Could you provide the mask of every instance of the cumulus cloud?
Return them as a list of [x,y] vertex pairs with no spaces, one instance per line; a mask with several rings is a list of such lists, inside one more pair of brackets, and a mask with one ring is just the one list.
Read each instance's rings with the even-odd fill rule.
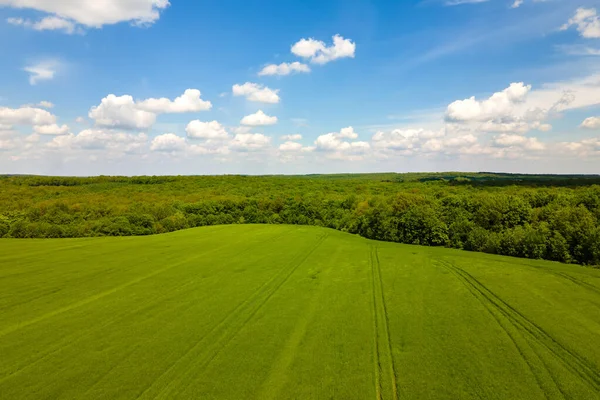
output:
[[43,108],[45,108],[49,109],[54,107],[54,104],[52,102],[46,101],[42,101],[36,105]]
[[511,8],[516,8],[520,7],[523,3],[523,0],[515,0],[511,6]]
[[492,132],[519,133],[524,134],[532,130],[538,130],[542,132],[547,132],[552,130],[552,125],[538,121],[530,122],[519,120],[507,122],[487,121],[478,127],[479,130],[485,132]]
[[151,98],[138,101],[134,101],[133,97],[129,95],[118,96],[111,94],[101,100],[101,104],[90,109],[88,116],[95,121],[98,126],[127,129],[146,129],[152,126],[156,120],[157,114],[170,113],[183,113],[209,110],[213,106],[209,101],[205,101],[200,98],[201,92],[196,89],[187,89],[183,94],[172,101],[166,98]]
[[590,117],[586,119],[585,119],[580,126],[581,128],[588,129],[600,129],[600,117]]
[[574,26],[582,37],[590,39],[595,38],[600,38],[600,19],[595,8],[586,8],[582,7],[577,9],[574,16],[565,24],[561,28],[561,30],[566,30]]
[[345,39],[339,35],[335,35],[333,38],[333,43],[331,46],[327,46],[323,41],[316,40],[312,38],[300,40],[291,47],[291,52],[297,56],[310,60],[311,63],[320,64],[325,64],[331,61],[342,58],[354,58],[355,54],[356,44],[349,39]]
[[34,21],[26,19],[20,18],[8,18],[7,22],[13,25],[21,26],[39,31],[50,30],[54,30],[63,31],[64,33],[71,34],[76,31],[76,24],[71,21],[65,19],[60,17],[54,16],[45,17],[38,21]]
[[292,134],[290,135],[284,135],[280,137],[281,140],[288,141],[297,141],[302,139],[302,135],[300,134]]
[[497,146],[502,147],[521,147],[527,150],[540,151],[546,149],[545,145],[536,138],[533,137],[529,138],[521,135],[507,134],[501,134],[493,139],[493,143]]
[[420,146],[420,143],[427,140],[438,138],[444,135],[444,131],[436,131],[414,128],[408,129],[395,129],[389,132],[379,131],[373,135],[372,140],[374,147],[380,149],[399,150],[401,151],[412,150]]
[[[43,12],[50,15],[36,22],[29,21],[29,27],[39,26],[38,30],[49,29],[60,29],[68,33],[71,25],[79,24],[87,27],[100,28],[105,25],[109,25],[124,22],[129,22],[133,25],[140,26],[150,25],[160,18],[160,12],[167,8],[171,3],[167,0],[103,0],[100,6],[97,0],[59,1],[37,0],[0,0],[0,6],[6,6],[18,9],[30,9]],[[14,18],[18,25],[26,25],[18,22],[19,18]]]
[[495,93],[489,98],[482,101],[476,100],[474,96],[468,99],[455,101],[448,106],[446,114],[446,118],[451,121],[482,121],[505,117],[511,115],[516,104],[523,102],[531,89],[531,85],[526,85],[522,82],[517,83],[513,83],[507,88],[500,92]]
[[279,146],[279,150],[281,151],[288,152],[295,152],[300,151],[303,147],[301,143],[291,141],[287,141]]
[[186,131],[188,137],[194,139],[219,140],[223,140],[228,138],[229,136],[227,132],[223,126],[216,120],[208,122],[203,122],[199,120],[195,120],[187,124]]
[[167,98],[150,98],[136,103],[138,109],[158,114],[163,113],[186,113],[210,110],[213,107],[210,101],[201,100],[201,92],[197,89],[186,89],[184,94],[176,98],[172,101]]
[[47,145],[48,148],[56,150],[106,150],[113,154],[125,154],[136,153],[142,150],[147,144],[147,136],[145,133],[133,134],[101,129],[86,129],[77,134],[62,135],[54,137]]
[[30,85],[35,85],[41,81],[49,80],[53,79],[57,71],[58,67],[58,63],[55,61],[44,61],[39,63],[26,66],[23,70],[30,74],[29,81]]
[[257,133],[243,133],[239,134],[236,134],[232,141],[228,145],[233,149],[239,151],[253,151],[262,150],[270,146],[271,138],[265,135]]
[[600,156],[600,138],[588,138],[577,142],[563,142],[557,143],[555,147],[556,151],[555,152],[561,155],[565,155],[580,158],[578,159],[583,159],[591,157],[596,157]]
[[273,125],[277,123],[278,119],[274,116],[269,116],[265,114],[262,110],[258,110],[256,113],[248,115],[242,118],[241,123],[242,125],[251,126],[258,126]]
[[305,64],[299,62],[285,63],[285,62],[278,65],[272,64],[266,66],[257,74],[260,76],[269,76],[276,75],[283,76],[288,75],[294,73],[308,73],[311,71],[309,66]]
[[371,146],[368,142],[362,141],[346,141],[342,139],[355,139],[359,136],[354,131],[352,127],[348,127],[340,130],[340,132],[332,132],[318,136],[314,143],[315,145],[315,150],[328,153],[327,157],[332,159],[353,160],[357,160],[362,159],[362,156],[370,150]]
[[46,110],[28,106],[15,109],[6,107],[0,107],[0,124],[12,126],[13,125],[26,125],[30,126],[39,125],[50,125],[56,123],[56,116],[55,116]]
[[151,143],[150,148],[151,151],[168,152],[184,151],[187,145],[185,138],[176,135],[172,133],[168,133],[159,135],[154,138]]
[[69,133],[69,126],[65,125],[60,126],[56,124],[51,124],[49,125],[40,125],[34,126],[34,133],[41,135],[63,135]]
[[156,117],[155,113],[142,110],[137,107],[131,95],[115,96],[114,94],[110,94],[102,99],[100,105],[91,108],[89,112],[88,116],[95,121],[98,126],[128,129],[146,129],[150,127],[155,123]]
[[232,86],[232,92],[234,96],[245,96],[247,100],[255,102],[267,103],[274,104],[279,103],[280,99],[278,95],[279,90],[274,90],[259,84],[247,82],[242,85],[236,84]]
[[342,138],[355,139],[359,136],[358,135],[354,130],[352,126],[349,127],[343,128],[342,128],[338,134],[336,134],[338,138]]
[[205,155],[224,155],[229,154],[233,151],[238,152],[253,152],[262,151],[270,148],[271,138],[265,135],[256,133],[239,133],[232,137],[229,136],[215,120],[213,123],[200,123],[205,125],[190,123],[192,129],[188,129],[188,139],[204,139],[195,143],[172,133],[163,134],[156,137],[152,140],[150,147],[151,151],[170,153],[181,153],[188,156]]

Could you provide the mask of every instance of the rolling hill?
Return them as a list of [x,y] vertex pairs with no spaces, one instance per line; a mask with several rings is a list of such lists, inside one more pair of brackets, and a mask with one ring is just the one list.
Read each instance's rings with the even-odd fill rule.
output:
[[282,225],[231,225],[194,228],[155,236],[32,240],[0,239],[0,399],[155,399],[187,398],[204,399],[416,399],[436,398],[461,399],[600,399],[600,270],[556,263],[374,241],[326,228]]

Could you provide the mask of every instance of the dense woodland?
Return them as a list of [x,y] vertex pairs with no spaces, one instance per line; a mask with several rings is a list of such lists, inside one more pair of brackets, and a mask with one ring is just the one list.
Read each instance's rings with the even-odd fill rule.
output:
[[247,223],[300,224],[324,226],[378,240],[454,248],[520,257],[545,259],[588,265],[600,265],[600,176],[574,176],[446,173],[442,174],[386,174],[275,176],[96,177],[84,178],[27,176],[0,176],[0,238],[42,238],[147,235],[206,225]]

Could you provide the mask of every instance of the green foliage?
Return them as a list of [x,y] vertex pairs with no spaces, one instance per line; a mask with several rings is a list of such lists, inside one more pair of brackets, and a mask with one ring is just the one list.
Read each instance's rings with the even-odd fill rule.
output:
[[[434,399],[597,399],[600,392],[600,332],[597,325],[600,300],[600,270],[537,260],[519,259],[440,248],[374,241],[330,229],[309,226],[232,224],[141,237],[44,240],[0,239],[0,398],[5,399]],[[431,204],[413,204],[394,212],[381,197],[360,217],[366,217],[378,209],[429,235],[415,236],[418,241],[440,238],[441,212]],[[121,234],[136,225],[149,227],[147,210],[139,205],[122,216],[101,218],[75,226],[91,234]],[[487,235],[482,227],[473,228],[486,242],[513,246],[516,254],[537,256],[539,238],[528,239],[534,228],[526,225]],[[173,201],[174,213],[159,225],[174,228],[190,214],[204,219],[233,215],[229,206],[188,214]],[[275,215],[259,201],[240,203],[238,219],[246,208],[256,206],[255,216]],[[24,222],[25,229],[42,228],[46,222]],[[345,195],[330,206],[345,215],[340,205]],[[330,211],[320,210],[323,222]],[[384,224],[374,229],[396,229]]]
[[194,227],[225,224],[288,224],[323,226],[378,240],[447,247],[527,258],[539,258],[590,265],[600,263],[596,241],[600,217],[600,178],[595,176],[533,176],[483,173],[477,174],[444,173],[440,174],[392,174],[280,176],[103,177],[88,178],[17,176],[0,178],[0,236],[19,238],[149,235]]

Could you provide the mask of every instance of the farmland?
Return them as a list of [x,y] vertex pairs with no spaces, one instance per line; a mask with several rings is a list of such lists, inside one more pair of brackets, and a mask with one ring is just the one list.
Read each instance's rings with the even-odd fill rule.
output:
[[150,236],[59,239],[0,239],[0,399],[86,398],[135,399],[173,398],[264,399],[420,399],[431,398],[468,399],[595,399],[600,394],[600,270],[546,261],[521,259],[449,249],[375,241],[327,228],[292,225],[237,225],[203,227]]

